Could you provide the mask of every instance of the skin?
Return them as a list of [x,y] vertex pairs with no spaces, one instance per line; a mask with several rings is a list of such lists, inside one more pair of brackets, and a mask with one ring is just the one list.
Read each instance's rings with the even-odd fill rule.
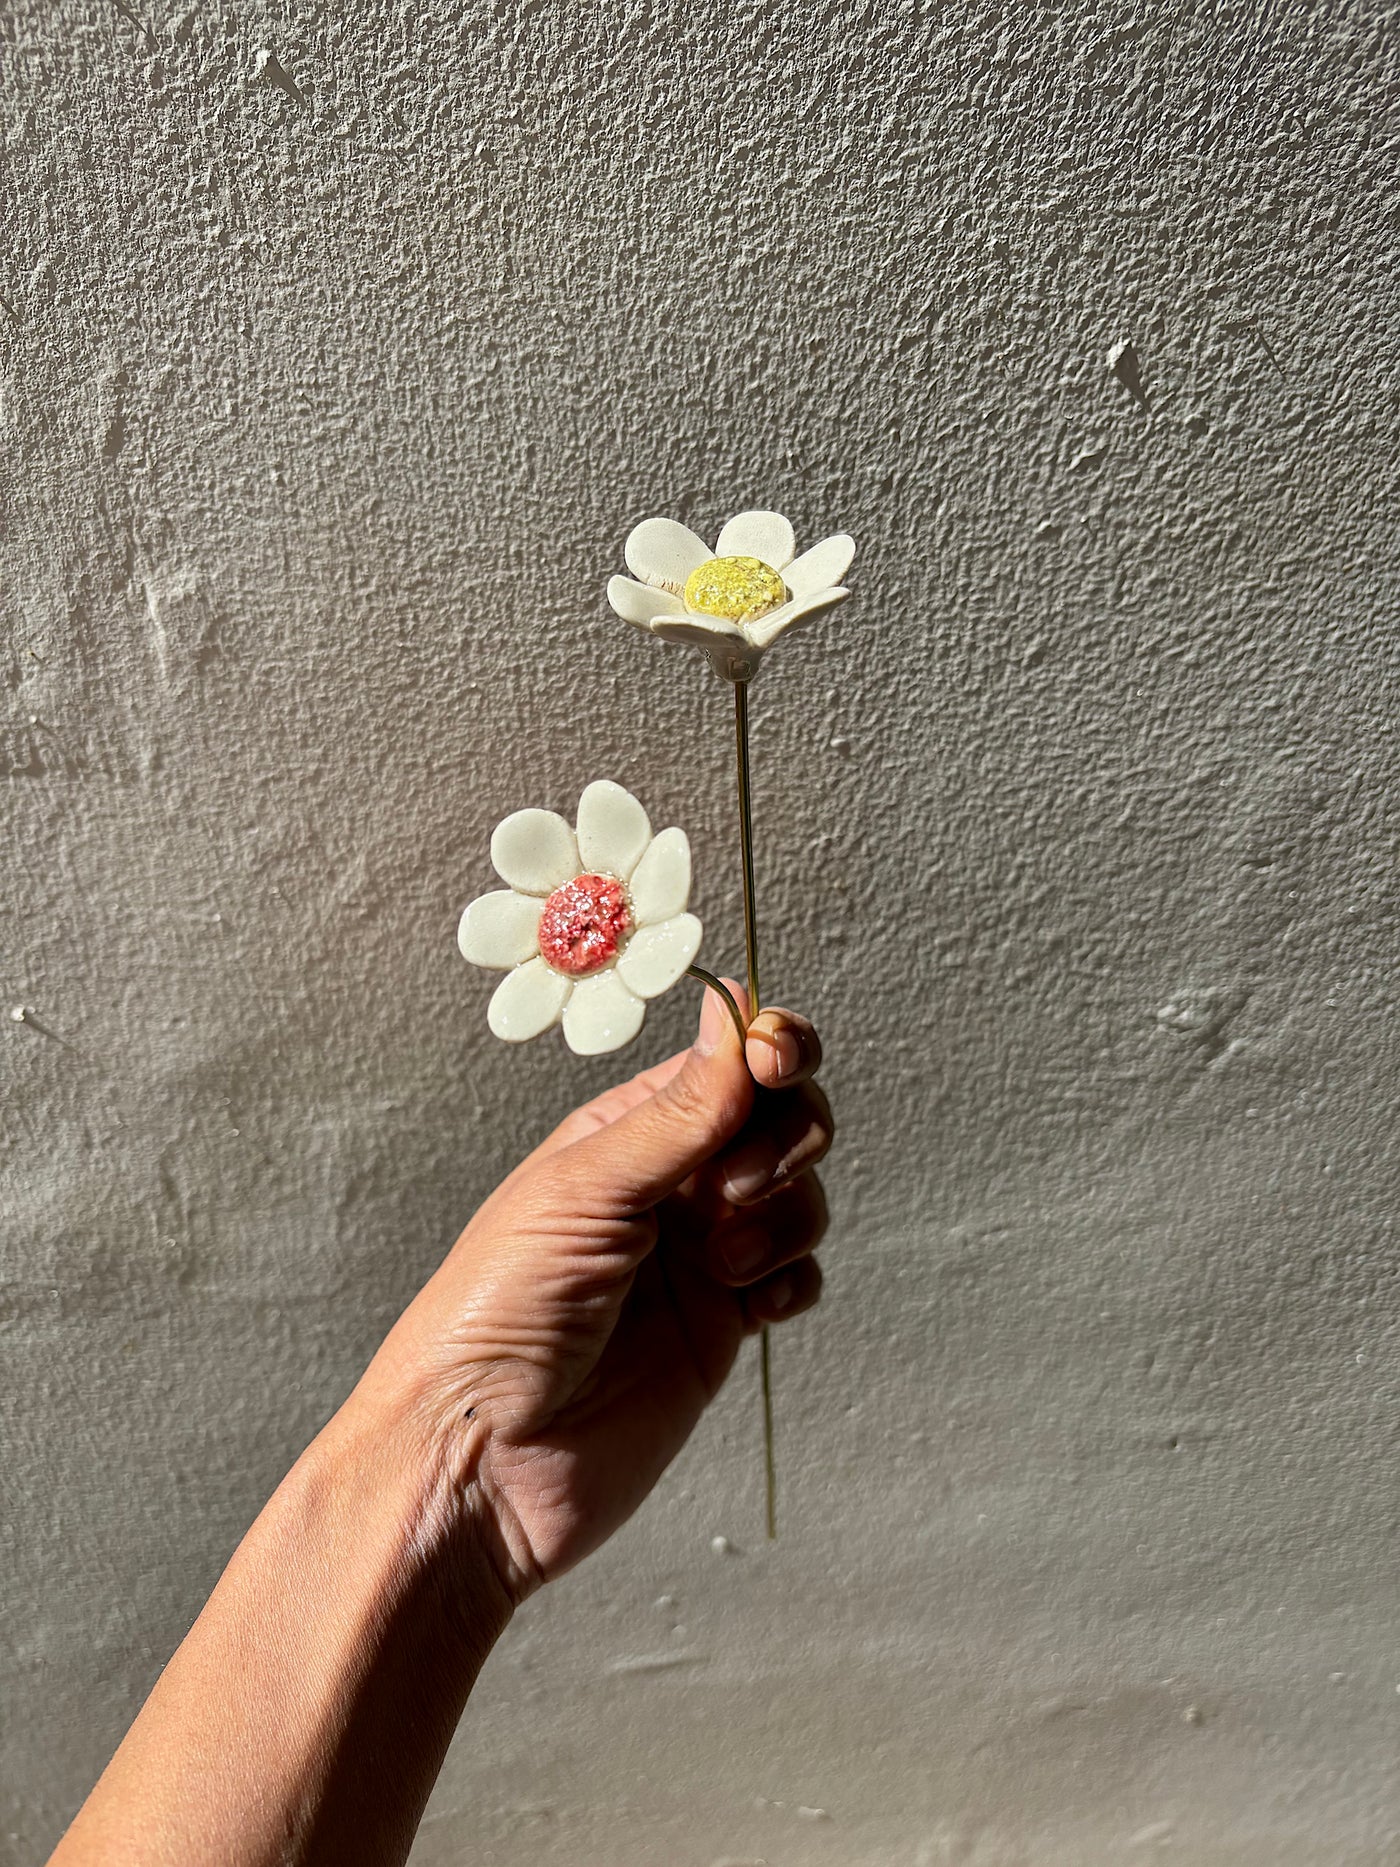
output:
[[726,1006],[708,991],[694,1047],[577,1109],[491,1195],[386,1339],[348,1401],[310,1445],[255,1522],[57,1851],[50,1867],[377,1867],[405,1860],[429,1792],[481,1666],[521,1601],[595,1550],[640,1505],[722,1384],[747,1333],[798,1314],[818,1300],[821,1275],[812,1254],[828,1222],[816,1165],[832,1141],[830,1107],[813,1079],[821,1049],[810,1023],[785,1009],[764,1009],[742,1047]]

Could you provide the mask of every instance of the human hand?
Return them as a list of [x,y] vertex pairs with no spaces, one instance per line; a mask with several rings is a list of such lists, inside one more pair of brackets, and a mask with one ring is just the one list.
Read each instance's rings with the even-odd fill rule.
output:
[[377,1355],[365,1382],[409,1388],[454,1492],[488,1513],[508,1594],[517,1601],[604,1542],[647,1495],[725,1379],[745,1333],[799,1314],[818,1300],[821,1277],[812,1253],[827,1226],[826,1204],[814,1167],[830,1146],[833,1130],[828,1100],[812,1080],[821,1048],[808,1020],[776,1007],[762,1011],[742,1048],[727,1006],[707,990],[694,1048],[607,1091],[569,1116],[486,1201]]
[[747,1330],[797,1314],[817,1299],[820,1278],[812,1253],[826,1223],[815,1165],[831,1143],[830,1109],[811,1079],[821,1056],[812,1026],[791,1012],[765,1009],[742,1044],[722,1000],[708,991],[695,1047],[578,1109],[492,1194],[383,1344],[354,1393],[310,1444],[259,1515],[53,1859],[69,1867],[210,1863],[351,1862],[402,1862],[471,1686],[516,1603],[602,1542],[644,1498],[722,1382]]

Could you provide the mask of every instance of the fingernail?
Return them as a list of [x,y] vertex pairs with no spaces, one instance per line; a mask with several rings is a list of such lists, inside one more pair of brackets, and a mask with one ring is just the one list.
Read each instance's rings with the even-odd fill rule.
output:
[[766,1307],[775,1312],[780,1313],[788,1308],[793,1300],[794,1288],[791,1276],[781,1276],[768,1286],[765,1295]]
[[750,1276],[760,1268],[768,1253],[767,1235],[753,1227],[735,1233],[724,1246],[722,1254],[725,1265],[734,1277],[742,1279]]
[[712,988],[707,988],[703,998],[697,1035],[693,1047],[697,1054],[704,1056],[712,1055],[720,1046],[727,1026],[732,1028],[731,1014],[717,993]]
[[724,1170],[720,1186],[724,1196],[732,1203],[741,1204],[754,1198],[769,1184],[779,1164],[778,1150],[770,1140],[754,1141],[737,1151]]
[[774,1074],[779,1081],[797,1073],[802,1063],[802,1046],[790,1026],[775,1013],[763,1013],[750,1028],[749,1037],[758,1039],[772,1053]]

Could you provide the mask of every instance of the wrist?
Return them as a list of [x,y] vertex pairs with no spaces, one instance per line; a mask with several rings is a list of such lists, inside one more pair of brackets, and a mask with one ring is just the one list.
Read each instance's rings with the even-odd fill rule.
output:
[[546,1581],[527,1533],[493,1472],[500,1460],[493,1458],[493,1426],[498,1427],[500,1409],[490,1374],[465,1372],[441,1346],[451,1339],[452,1322],[433,1301],[436,1281],[431,1280],[382,1343],[341,1414],[354,1421],[373,1439],[396,1447],[398,1460],[409,1468],[409,1482],[437,1533],[460,1548],[473,1568],[488,1564],[511,1612]]
[[352,1511],[357,1509],[382,1545],[380,1557],[389,1587],[411,1589],[414,1615],[423,1621],[429,1638],[440,1638],[443,1661],[473,1679],[510,1620],[520,1595],[511,1585],[511,1569],[492,1512],[472,1476],[450,1455],[439,1425],[418,1397],[367,1376],[306,1452],[312,1484],[342,1488]]
[[437,1770],[482,1664],[511,1616],[512,1604],[491,1554],[489,1525],[471,1493],[451,1485],[413,1406],[387,1406],[373,1387],[355,1393],[305,1451],[252,1526],[74,1828],[61,1857],[78,1862],[298,1861],[404,1861]]

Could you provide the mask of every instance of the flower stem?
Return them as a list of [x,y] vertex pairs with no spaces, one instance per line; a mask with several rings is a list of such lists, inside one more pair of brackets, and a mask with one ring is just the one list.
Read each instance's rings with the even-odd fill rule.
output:
[[[743,870],[745,938],[750,1019],[756,1017],[761,1007],[758,971],[758,944],[755,893],[750,774],[747,681],[735,681],[734,685],[737,778]],[[760,1363],[765,1475],[766,1528],[769,1540],[777,1539],[777,1489],[774,1438],[771,1342],[769,1328],[765,1324],[760,1331]]]
[[687,975],[696,979],[720,995],[727,1004],[742,1046],[747,1041],[747,1031],[743,1015],[735,998],[723,981],[706,970],[692,964],[687,970]]
[[738,798],[739,802],[744,890],[744,913],[748,992],[751,1018],[756,1017],[761,1007],[759,995],[757,923],[756,919],[748,724],[747,682],[734,682]]

